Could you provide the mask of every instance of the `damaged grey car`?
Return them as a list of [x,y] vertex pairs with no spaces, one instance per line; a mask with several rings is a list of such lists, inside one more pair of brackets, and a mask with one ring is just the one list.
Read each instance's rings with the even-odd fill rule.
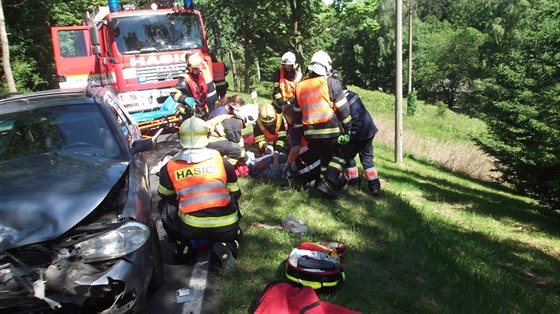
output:
[[157,289],[163,282],[163,268],[159,241],[153,213],[148,168],[143,152],[153,148],[152,139],[143,139],[134,121],[108,89],[91,87],[85,92],[48,91],[13,96],[0,100],[0,313],[124,313],[137,311],[142,305],[148,292]]

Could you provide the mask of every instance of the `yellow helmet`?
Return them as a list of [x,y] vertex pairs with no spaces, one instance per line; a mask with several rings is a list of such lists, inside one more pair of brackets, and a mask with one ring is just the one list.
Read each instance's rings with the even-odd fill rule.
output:
[[208,144],[208,135],[209,127],[205,121],[199,118],[195,117],[190,118],[185,120],[181,125],[179,131],[179,137],[181,145],[184,149],[195,148],[205,148]]
[[275,108],[270,104],[265,104],[260,108],[259,115],[259,119],[261,120],[263,124],[267,125],[271,125],[275,123],[276,121],[277,116]]
[[197,68],[201,69],[204,68],[204,61],[199,55],[195,53],[188,57],[187,64],[189,71],[192,71],[192,69]]

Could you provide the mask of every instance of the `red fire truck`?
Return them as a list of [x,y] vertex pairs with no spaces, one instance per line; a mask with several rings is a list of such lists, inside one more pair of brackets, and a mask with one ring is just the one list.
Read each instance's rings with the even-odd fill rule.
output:
[[[84,89],[87,84],[92,82],[113,88],[120,100],[130,112],[148,111],[159,108],[168,96],[170,91],[175,85],[180,74],[184,73],[186,67],[185,54],[198,53],[206,62],[212,78],[223,77],[225,73],[214,73],[215,69],[225,69],[222,62],[212,62],[201,13],[195,9],[192,0],[184,0],[184,8],[173,8],[172,5],[162,8],[153,3],[150,10],[136,10],[130,5],[121,6],[117,0],[108,0],[109,7],[98,7],[96,11],[85,16],[82,26],[52,27],[51,32],[57,73],[60,89]],[[212,92],[209,87],[209,99]],[[173,1],[159,1],[168,3]]]

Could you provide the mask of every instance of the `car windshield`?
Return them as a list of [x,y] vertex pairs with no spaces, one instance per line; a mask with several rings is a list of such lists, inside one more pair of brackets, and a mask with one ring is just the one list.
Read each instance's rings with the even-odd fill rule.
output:
[[123,154],[114,135],[97,105],[93,104],[76,105],[42,108],[35,110],[4,114],[0,114],[0,162],[42,154],[57,153],[77,154],[83,156],[117,159],[121,158]]
[[118,48],[121,54],[129,54],[146,53],[162,51],[193,49],[199,49],[203,47],[202,29],[197,15],[190,13],[156,14],[151,13],[150,15],[118,17],[119,21],[118,27],[114,32]]

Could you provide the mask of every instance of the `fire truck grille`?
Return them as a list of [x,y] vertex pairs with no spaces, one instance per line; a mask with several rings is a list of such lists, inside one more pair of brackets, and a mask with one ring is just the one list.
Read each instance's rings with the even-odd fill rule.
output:
[[137,68],[137,73],[138,81],[142,83],[159,82],[164,81],[177,80],[180,74],[184,73],[185,65],[170,65],[168,66],[157,66],[141,67]]

